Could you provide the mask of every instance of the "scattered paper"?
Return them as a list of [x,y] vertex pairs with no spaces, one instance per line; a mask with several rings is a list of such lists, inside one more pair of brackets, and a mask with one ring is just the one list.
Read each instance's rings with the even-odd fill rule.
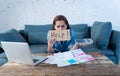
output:
[[55,53],[52,55],[46,56],[49,58],[45,61],[44,62],[44,63],[55,64],[57,64],[58,67],[61,67],[70,65],[77,64],[89,61],[94,60],[94,59],[91,55],[87,55],[85,52],[80,49],[76,49],[78,50],[73,50],[65,52],[59,53]]

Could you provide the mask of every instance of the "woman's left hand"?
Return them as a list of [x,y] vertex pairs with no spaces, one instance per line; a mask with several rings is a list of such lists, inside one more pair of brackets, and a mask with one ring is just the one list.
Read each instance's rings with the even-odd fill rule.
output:
[[79,44],[75,43],[71,49],[72,50],[74,50],[78,48]]
[[90,44],[84,44],[86,43],[82,44],[78,44],[81,46],[88,46]]

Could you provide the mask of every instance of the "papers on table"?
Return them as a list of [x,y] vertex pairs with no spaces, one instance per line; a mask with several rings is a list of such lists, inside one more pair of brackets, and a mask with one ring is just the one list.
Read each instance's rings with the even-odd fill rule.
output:
[[43,63],[56,64],[57,64],[58,67],[66,66],[70,65],[77,64],[89,61],[94,60],[94,58],[90,55],[85,54],[81,49],[76,49],[78,50],[73,50],[61,53],[55,53],[52,55],[46,56],[49,58]]
[[55,61],[55,56],[53,54],[48,56],[47,55],[48,59],[44,61],[44,63],[55,64],[56,64]]
[[72,51],[67,51],[69,52],[58,53],[54,54],[55,59],[55,63],[56,63],[58,67],[71,65],[74,64],[78,64],[78,62],[73,56],[71,52]]
[[95,59],[90,55],[85,54],[81,49],[77,49],[79,50],[75,50],[71,51],[73,55],[78,61],[80,63],[81,63],[85,62],[90,61]]

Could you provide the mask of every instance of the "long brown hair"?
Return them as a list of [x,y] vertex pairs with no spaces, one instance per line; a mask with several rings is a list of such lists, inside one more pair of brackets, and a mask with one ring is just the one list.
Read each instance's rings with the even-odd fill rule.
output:
[[68,21],[65,16],[61,15],[58,15],[54,18],[53,23],[52,30],[55,30],[55,25],[56,21],[58,21],[63,20],[67,26],[67,29],[71,29],[70,28]]

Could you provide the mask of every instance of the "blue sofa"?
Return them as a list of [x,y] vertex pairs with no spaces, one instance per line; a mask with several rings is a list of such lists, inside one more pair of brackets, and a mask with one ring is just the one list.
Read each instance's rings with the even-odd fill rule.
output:
[[[76,32],[76,38],[78,39],[89,38],[93,39],[94,43],[91,45],[85,47],[81,46],[78,47],[84,51],[88,51],[90,52],[99,51],[101,52],[106,56],[112,61],[116,64],[118,64],[120,59],[120,32],[115,30],[112,30],[112,26],[111,22],[103,22],[95,21],[91,27],[86,24],[78,24],[70,25],[72,29]],[[49,25],[25,25],[25,28],[23,29],[18,31],[14,29],[11,29],[5,32],[1,33],[0,34],[0,41],[7,41],[22,42],[26,42],[28,43],[30,47],[31,53],[35,54],[38,53],[47,53],[47,32],[52,28],[52,24],[47,24]],[[2,48],[1,43],[0,46],[0,67],[8,61],[3,49]]]

